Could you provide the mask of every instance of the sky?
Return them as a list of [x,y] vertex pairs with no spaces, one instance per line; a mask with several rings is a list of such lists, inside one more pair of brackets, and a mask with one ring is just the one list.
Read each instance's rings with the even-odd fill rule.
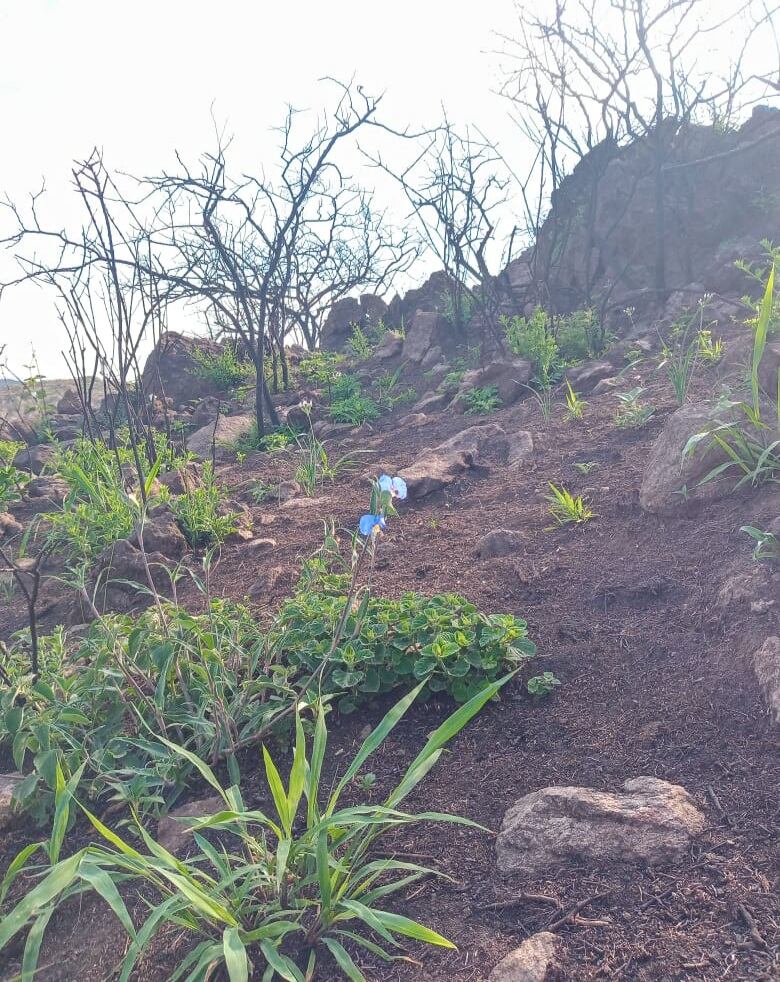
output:
[[[0,157],[0,194],[19,200],[45,182],[47,190],[42,212],[58,226],[77,216],[69,179],[71,161],[99,145],[109,166],[135,174],[157,173],[172,162],[174,149],[192,160],[214,141],[212,114],[234,135],[233,159],[248,170],[276,145],[271,128],[282,120],[287,102],[301,108],[319,108],[331,95],[319,80],[326,76],[356,80],[370,93],[384,92],[383,116],[398,126],[421,126],[440,120],[442,103],[455,123],[475,123],[508,151],[517,135],[505,100],[495,93],[501,79],[498,34],[510,31],[515,18],[513,0],[484,0],[476,7],[449,0],[398,0],[384,5],[355,0],[263,2],[259,0],[41,0],[0,0],[0,111],[5,148]],[[50,298],[39,289],[25,287],[4,296],[0,304],[0,339],[12,368],[22,372],[34,347],[43,374],[61,377],[63,336],[55,319]]]

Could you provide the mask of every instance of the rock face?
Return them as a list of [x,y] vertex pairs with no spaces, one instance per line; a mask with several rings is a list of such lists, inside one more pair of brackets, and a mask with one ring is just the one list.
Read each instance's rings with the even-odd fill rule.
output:
[[70,488],[67,482],[62,478],[53,475],[34,478],[27,483],[25,490],[27,495],[31,498],[45,498],[57,504],[61,504],[69,492]]
[[499,963],[494,968],[489,977],[488,982],[544,982],[556,962],[556,956],[561,940],[553,933],[545,931],[536,933],[525,940],[518,948],[511,952]]
[[754,656],[754,669],[760,687],[767,704],[771,719],[776,725],[780,725],[780,637],[770,636]]
[[684,502],[679,490],[685,485],[690,496],[713,498],[720,494],[725,494],[730,486],[729,481],[713,481],[694,492],[693,486],[713,468],[726,459],[724,454],[707,439],[703,440],[693,452],[683,460],[683,451],[692,436],[713,426],[714,413],[710,406],[694,404],[681,407],[669,417],[653,446],[644,472],[640,493],[640,503],[643,509],[654,514],[665,515],[673,513]]
[[400,356],[403,350],[404,340],[401,335],[393,331],[387,331],[373,352],[373,358],[380,360],[387,360]]
[[57,414],[66,415],[80,415],[82,412],[82,406],[78,395],[74,389],[67,389],[58,401],[56,407]]
[[567,369],[566,377],[576,392],[580,394],[592,391],[598,383],[614,375],[616,369],[608,360],[586,362],[580,365]]
[[164,401],[170,399],[174,408],[178,408],[188,402],[217,394],[211,383],[203,377],[194,354],[196,350],[215,355],[222,351],[222,346],[208,339],[191,337],[174,332],[168,332],[162,336],[146,361],[141,380],[142,390],[147,397],[156,397]]
[[[187,550],[187,542],[177,523],[173,514],[167,505],[161,505],[151,510],[142,530],[144,550],[148,553],[159,553],[171,559],[180,559]],[[138,531],[130,539],[131,544],[140,549]]]
[[204,458],[210,457],[214,446],[221,448],[229,447],[251,432],[255,419],[253,415],[237,415],[235,416],[222,416],[214,423],[210,423],[196,431],[187,438],[186,445],[188,450],[197,455]]
[[434,311],[418,311],[414,316],[411,322],[407,327],[402,352],[404,359],[417,363],[421,363],[430,350],[436,347],[440,348],[446,343],[451,331],[449,323],[444,316]]
[[365,331],[375,328],[386,315],[387,306],[381,298],[373,294],[365,294],[359,298],[346,297],[336,301],[331,308],[322,329],[320,346],[323,350],[335,352],[344,351],[355,324]]
[[431,311],[443,313],[447,310],[449,297],[454,283],[452,279],[445,271],[441,270],[433,273],[420,287],[409,291],[402,297],[396,296],[391,302],[387,311],[386,322],[394,327],[403,327],[407,328],[417,311]]
[[531,363],[524,359],[515,357],[499,357],[482,368],[475,369],[465,373],[458,388],[458,398],[462,398],[470,389],[494,386],[503,405],[510,405],[528,393],[527,386],[531,376]]
[[461,450],[445,450],[437,448],[424,453],[409,467],[398,473],[406,481],[409,497],[415,500],[424,497],[449,485],[473,464],[473,453]]
[[521,872],[531,875],[542,875],[563,864],[571,862],[597,867],[620,861],[653,865],[674,862],[682,857],[695,837],[705,829],[706,820],[684,788],[652,777],[643,776],[626,781],[621,793],[609,793],[581,787],[548,787],[525,796],[507,811],[497,841],[498,867],[503,872]]

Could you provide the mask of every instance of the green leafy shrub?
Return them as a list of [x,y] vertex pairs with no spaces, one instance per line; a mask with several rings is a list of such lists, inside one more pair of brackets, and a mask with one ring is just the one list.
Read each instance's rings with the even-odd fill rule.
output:
[[581,309],[566,315],[550,315],[542,307],[537,307],[529,318],[519,316],[502,318],[507,344],[513,353],[528,360],[532,367],[532,379],[535,386],[547,388],[558,380],[567,364],[572,364],[597,355],[604,349],[606,339],[602,328],[592,309]]
[[197,368],[197,373],[215,388],[224,391],[230,390],[247,383],[255,377],[255,369],[251,362],[239,360],[235,351],[229,346],[225,346],[219,353],[213,354],[201,349],[195,349],[193,355]]
[[342,401],[356,395],[360,395],[362,391],[362,386],[357,376],[351,373],[339,373],[333,380],[330,387],[329,397],[331,401]]
[[486,414],[494,411],[501,407],[501,400],[498,395],[498,391],[496,386],[489,386],[485,387],[476,387],[467,391],[462,397],[467,407],[466,414]]
[[332,352],[318,350],[310,353],[298,366],[297,372],[301,379],[316,385],[323,385],[330,391],[331,386],[342,373],[340,368],[346,360],[345,355]]
[[[44,932],[54,910],[69,899],[93,890],[106,901],[130,936],[120,978],[129,978],[141,953],[164,926],[186,931],[192,943],[181,945],[172,978],[205,979],[217,972],[235,982],[279,976],[297,982],[313,978],[319,953],[327,950],[348,979],[366,981],[344,944],[355,945],[387,962],[406,957],[398,949],[402,938],[450,948],[455,946],[440,934],[402,914],[385,909],[384,900],[437,871],[383,855],[378,845],[382,837],[403,825],[433,821],[478,826],[467,820],[440,813],[408,814],[400,806],[433,767],[445,747],[499,690],[506,678],[488,686],[432,732],[393,790],[381,804],[344,804],[341,797],[412,704],[420,688],[408,692],[370,733],[330,793],[326,790],[322,767],[327,754],[327,733],[322,705],[318,709],[311,750],[307,746],[300,714],[295,715],[295,745],[286,786],[268,750],[264,747],[265,791],[273,806],[261,811],[247,807],[237,784],[224,788],[209,765],[163,738],[164,749],[196,767],[223,802],[219,811],[190,822],[194,852],[182,860],[173,856],[135,822],[140,847],[125,841],[84,808],[104,844],[86,846],[62,861],[59,856],[75,788],[58,772],[57,817],[46,851],[51,867],[0,924],[0,951],[30,924],[24,959],[25,970],[34,974]],[[143,887],[150,896],[148,917],[137,932],[117,886],[130,883]],[[6,890],[39,847],[33,846],[22,853],[4,882]],[[217,848],[209,834],[220,835]]]
[[617,426],[626,429],[640,428],[647,424],[655,412],[655,407],[642,403],[641,397],[646,389],[639,387],[635,387],[625,393],[616,394],[620,404],[614,418]]
[[0,466],[7,466],[11,465],[14,459],[19,452],[25,448],[25,444],[20,441],[8,440],[0,439]]
[[359,324],[353,324],[350,337],[347,342],[347,346],[352,355],[360,360],[364,360],[370,357],[372,350],[372,344],[367,335]]
[[603,330],[593,309],[586,308],[555,318],[555,332],[559,353],[563,361],[569,364],[592,358],[601,352],[604,346]]
[[559,679],[549,670],[539,675],[529,678],[526,684],[528,693],[535,696],[548,696],[555,688],[561,684]]
[[343,399],[333,401],[330,407],[329,414],[333,421],[341,423],[349,423],[354,426],[377,419],[380,415],[379,408],[373,398],[357,393]]
[[457,389],[460,385],[466,370],[464,369],[455,369],[451,371],[445,376],[440,385],[441,388],[445,391],[452,391]]
[[211,463],[204,463],[200,484],[171,500],[171,508],[190,546],[197,548],[221,542],[237,530],[237,513],[226,511],[223,506],[223,492],[216,481]]
[[[460,702],[467,700],[479,687],[516,667],[535,653],[535,645],[528,640],[526,622],[510,615],[484,615],[463,598],[451,593],[428,597],[409,592],[399,600],[371,597],[366,606],[347,619],[343,642],[328,656],[331,669],[324,691],[340,695],[338,706],[346,712],[373,696],[400,686],[426,679],[428,692],[445,692]],[[283,662],[307,672],[316,671],[329,651],[333,631],[343,609],[348,585],[346,576],[332,575],[303,581],[295,596],[283,605],[272,630],[271,643]]]
[[25,487],[30,479],[29,475],[10,464],[0,464],[0,512],[4,511],[12,504],[20,500]]

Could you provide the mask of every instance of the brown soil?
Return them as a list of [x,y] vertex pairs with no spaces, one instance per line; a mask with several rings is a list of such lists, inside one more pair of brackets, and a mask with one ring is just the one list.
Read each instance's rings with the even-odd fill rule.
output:
[[[612,790],[636,775],[652,775],[684,785],[708,817],[711,825],[683,863],[672,867],[587,869],[569,866],[543,879],[502,878],[496,871],[492,834],[423,825],[394,840],[399,853],[437,862],[452,880],[427,881],[411,890],[403,908],[457,942],[456,953],[412,947],[417,964],[364,965],[367,979],[478,982],[523,938],[559,920],[581,902],[596,897],[558,927],[563,955],[558,980],[770,980],[780,973],[780,923],[777,789],[780,785],[780,741],[768,722],[750,665],[750,653],[777,628],[776,606],[752,613],[748,604],[716,605],[717,592],[730,573],[751,569],[750,544],[738,528],[745,523],[765,526],[780,513],[778,490],[744,491],[702,508],[683,508],[675,519],[658,519],[639,510],[638,489],[650,446],[673,407],[666,382],[650,378],[647,399],[659,407],[656,417],[641,431],[622,431],[613,426],[614,395],[591,397],[583,421],[564,421],[560,406],[547,424],[529,402],[489,416],[507,429],[531,429],[535,455],[525,470],[512,473],[488,456],[449,491],[402,505],[380,545],[376,589],[393,595],[407,590],[460,592],[485,610],[525,616],[540,652],[535,671],[552,670],[564,684],[550,699],[533,701],[516,682],[457,739],[408,806],[456,812],[496,830],[507,807],[523,794],[548,785],[583,785]],[[278,540],[272,555],[252,556],[240,546],[226,547],[213,582],[214,592],[239,598],[269,566],[282,570],[259,608],[271,609],[287,594],[301,560],[319,545],[323,518],[331,514],[343,528],[353,528],[368,499],[364,472],[395,471],[463,426],[486,420],[444,413],[416,430],[385,420],[373,435],[346,440],[337,451],[367,450],[356,473],[317,493],[324,500],[291,510],[269,502],[253,508],[260,534]],[[88,900],[53,923],[39,979],[106,979],[123,950],[123,933]],[[378,799],[450,706],[429,704],[413,710],[374,762]],[[588,496],[598,516],[584,527],[550,532],[543,499],[549,480]],[[524,546],[514,557],[478,562],[472,553],[478,537],[499,526],[521,531]],[[138,979],[167,979],[181,942],[171,935],[150,950]],[[383,712],[381,705],[334,725],[333,742],[347,753],[358,744],[360,729]],[[269,476],[268,458],[226,466],[222,476],[231,485]],[[7,836],[0,866],[35,833],[21,826]],[[242,762],[246,787],[261,786],[256,754]],[[23,624],[22,611],[13,605],[4,612],[5,633]],[[586,477],[572,466],[575,461],[598,462]],[[278,457],[272,466],[289,476],[293,465]],[[193,590],[181,598],[194,606],[201,600]],[[744,916],[753,917],[757,934],[752,937]],[[322,979],[339,978],[323,964]],[[531,893],[550,900],[522,900]]]

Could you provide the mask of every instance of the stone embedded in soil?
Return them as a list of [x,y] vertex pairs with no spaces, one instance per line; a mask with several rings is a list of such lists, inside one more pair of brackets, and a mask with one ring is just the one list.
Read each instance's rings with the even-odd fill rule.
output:
[[137,530],[129,540],[136,548],[140,548],[139,535],[143,535],[143,548],[148,553],[159,553],[171,559],[180,559],[187,550],[187,542],[176,521],[175,517],[166,504],[152,510],[142,528]]
[[82,412],[82,407],[80,399],[78,395],[74,389],[67,389],[57,402],[56,407],[56,413],[60,415],[80,415]]
[[476,547],[476,555],[481,559],[499,558],[509,555],[517,555],[522,549],[523,536],[520,532],[504,529],[495,529],[481,537]]
[[592,391],[592,394],[597,396],[613,390],[617,388],[625,381],[619,377],[608,377],[600,380],[594,387]]
[[452,399],[452,392],[433,392],[421,399],[412,407],[412,411],[416,413],[426,414],[442,410],[449,404]]
[[498,358],[481,368],[474,369],[465,373],[461,380],[457,394],[458,402],[462,404],[463,397],[473,388],[495,387],[502,405],[510,405],[528,393],[528,385],[531,375],[532,367],[529,361],[523,358],[503,356]]
[[755,674],[769,711],[770,717],[775,725],[780,725],[780,636],[769,636],[760,649],[754,654],[753,663]]
[[39,444],[34,446],[22,449],[15,456],[12,462],[13,466],[21,470],[29,471],[36,475],[40,475],[44,468],[53,461],[55,455],[55,451],[54,447],[48,444]]
[[507,465],[511,468],[519,468],[533,453],[534,445],[531,433],[527,431],[516,431],[511,433],[507,434]]
[[287,584],[291,577],[291,572],[283,566],[279,565],[262,571],[249,588],[247,592],[248,596],[256,600],[263,599],[273,594],[278,590],[280,586]]
[[216,423],[210,423],[197,430],[187,438],[186,445],[189,451],[203,458],[209,458],[214,448],[221,449],[232,446],[241,438],[246,436],[250,433],[255,422],[255,416],[248,415],[220,416]]
[[495,423],[486,423],[468,427],[459,431],[454,435],[436,447],[434,452],[466,451],[476,458],[481,452],[494,446],[502,449],[506,448],[506,434],[503,428]]
[[444,343],[450,334],[449,323],[443,315],[435,311],[428,311],[418,310],[407,327],[402,351],[404,359],[417,363],[421,363],[429,350]]
[[23,526],[8,512],[0,512],[0,541],[14,537],[23,533]]
[[507,810],[496,844],[499,870],[506,873],[520,872],[539,876],[570,861],[590,867],[600,867],[619,861],[652,865],[669,863],[682,859],[693,839],[706,828],[706,820],[684,788],[653,777],[641,776],[624,782],[622,793],[610,793],[582,787],[548,787],[525,796]]
[[614,375],[615,370],[611,362],[604,360],[586,362],[580,365],[569,368],[566,373],[566,377],[574,390],[579,393],[586,393],[592,391],[597,384],[607,378]]
[[193,841],[192,835],[187,826],[176,819],[197,818],[203,818],[223,810],[224,802],[219,796],[215,795],[206,798],[194,800],[171,811],[158,822],[157,835],[157,842],[170,852],[177,854],[183,853]]
[[516,949],[511,952],[495,966],[488,978],[488,982],[544,982],[551,970],[555,965],[557,952],[561,941],[553,932],[541,931],[529,937]]
[[15,810],[13,806],[13,794],[16,788],[23,778],[22,774],[14,773],[8,774],[0,774],[0,829],[4,829],[14,821],[15,815]]
[[696,490],[695,485],[711,470],[727,458],[721,449],[712,446],[710,440],[704,439],[683,461],[683,451],[691,437],[715,425],[715,415],[711,406],[697,404],[682,406],[667,419],[651,450],[645,469],[640,490],[640,504],[645,511],[660,515],[667,515],[679,510],[684,501],[680,492],[684,485],[696,499],[705,498],[710,500],[727,494],[734,482],[727,480],[714,480]]
[[25,488],[26,495],[31,498],[44,498],[56,504],[61,504],[69,492],[70,488],[68,484],[64,479],[52,475],[34,478],[28,482]]
[[399,476],[407,483],[409,498],[416,499],[424,497],[449,485],[461,474],[473,465],[473,453],[466,451],[436,449],[425,452],[407,468],[400,471]]

